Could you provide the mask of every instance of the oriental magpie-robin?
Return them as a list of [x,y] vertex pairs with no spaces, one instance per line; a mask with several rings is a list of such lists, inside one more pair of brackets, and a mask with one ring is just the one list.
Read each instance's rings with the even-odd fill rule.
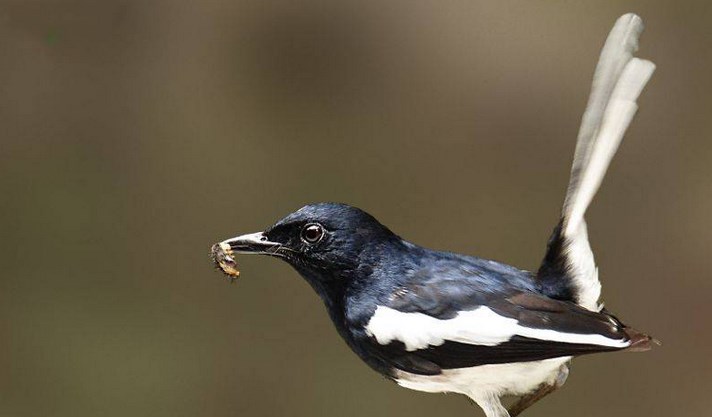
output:
[[[649,350],[654,339],[627,326],[599,305],[601,286],[588,238],[584,215],[637,108],[636,100],[655,69],[651,62],[632,57],[643,25],[639,17],[630,13],[618,19],[605,44],[595,72],[592,89],[578,137],[569,185],[560,220],[548,243],[546,254],[536,274],[490,260],[427,249],[403,240],[369,214],[345,204],[323,203],[305,206],[264,231],[225,240],[212,249],[217,261],[228,274],[236,275],[233,253],[264,254],[281,258],[295,268],[321,297],[341,337],[370,367],[407,388],[430,392],[452,392],[464,394],[480,405],[488,417],[514,416],[564,383],[572,357],[589,353],[624,350],[633,351]],[[499,399],[506,394],[520,397],[508,410]]]

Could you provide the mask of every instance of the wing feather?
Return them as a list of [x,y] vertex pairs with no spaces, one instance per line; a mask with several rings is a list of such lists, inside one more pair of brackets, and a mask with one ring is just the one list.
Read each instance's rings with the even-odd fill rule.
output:
[[[427,291],[421,290],[422,286],[399,292],[400,296],[396,304],[378,306],[365,327],[365,331],[380,354],[388,357],[395,367],[412,373],[431,374],[435,366],[446,369],[501,363],[533,361],[556,357],[573,356],[596,352],[626,349],[632,344],[624,325],[608,314],[589,311],[571,302],[553,300],[535,293],[512,291],[509,295],[497,294],[484,295],[479,292],[471,298],[479,301],[457,307],[421,310],[414,306],[428,306],[438,302],[439,286],[431,281]],[[439,311],[435,317],[433,311]]]

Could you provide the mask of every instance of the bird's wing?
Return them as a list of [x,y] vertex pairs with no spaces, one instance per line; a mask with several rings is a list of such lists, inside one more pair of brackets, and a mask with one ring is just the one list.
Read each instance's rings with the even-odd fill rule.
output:
[[533,292],[502,288],[483,290],[481,275],[466,275],[457,270],[448,276],[431,275],[429,279],[417,280],[395,290],[377,307],[364,328],[381,357],[397,368],[412,373],[431,375],[439,373],[443,369],[460,368],[491,364],[532,361],[628,348],[634,342],[622,324],[608,314],[589,311],[573,303],[551,299]]
[[600,311],[598,302],[601,290],[597,269],[589,243],[584,215],[603,178],[608,167],[637,109],[636,100],[654,71],[655,66],[652,62],[632,57],[638,48],[638,39],[643,29],[642,19],[632,13],[620,17],[611,31],[603,48],[595,71],[589,100],[581,122],[567,193],[563,207],[561,220],[551,236],[545,257],[537,275],[547,294],[560,299],[572,300],[591,311]]

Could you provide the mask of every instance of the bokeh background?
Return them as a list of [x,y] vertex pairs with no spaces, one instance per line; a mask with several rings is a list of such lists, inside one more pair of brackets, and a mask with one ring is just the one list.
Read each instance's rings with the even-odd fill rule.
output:
[[639,55],[654,60],[659,67],[641,100],[641,109],[588,216],[607,306],[634,325],[663,339],[664,347],[646,354],[608,354],[577,359],[566,388],[532,408],[527,416],[708,416],[712,383],[712,255],[712,7],[708,1],[352,1],[1,1],[0,9],[0,416],[388,416],[479,415],[464,397],[409,392],[385,380],[363,365],[338,337],[313,291],[285,264],[267,258],[241,258],[242,279],[230,286],[208,261],[208,248],[213,242],[262,228],[308,202],[340,200],[366,209],[402,236],[423,245],[496,259],[536,270],[562,201],[579,121],[600,47],[617,16],[632,10],[647,23]]

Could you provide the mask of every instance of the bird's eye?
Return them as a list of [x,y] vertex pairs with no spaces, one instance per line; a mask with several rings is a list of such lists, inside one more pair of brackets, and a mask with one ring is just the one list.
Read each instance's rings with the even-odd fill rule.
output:
[[318,224],[312,224],[307,224],[302,230],[301,237],[306,243],[313,244],[319,242],[322,238],[324,234],[324,230],[322,226]]

